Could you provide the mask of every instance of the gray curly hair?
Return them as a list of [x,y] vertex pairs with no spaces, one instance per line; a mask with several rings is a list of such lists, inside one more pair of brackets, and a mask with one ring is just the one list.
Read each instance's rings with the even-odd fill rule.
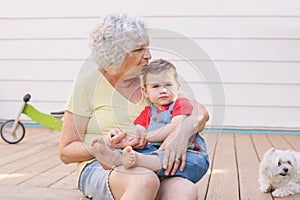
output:
[[148,34],[147,30],[143,21],[139,18],[132,17],[127,14],[123,13],[118,13],[116,14],[111,14],[105,17],[102,22],[92,32],[90,38],[90,46],[92,53],[92,57],[99,67],[112,72],[118,72],[125,58],[126,54],[133,50],[137,47],[146,44],[148,40]]

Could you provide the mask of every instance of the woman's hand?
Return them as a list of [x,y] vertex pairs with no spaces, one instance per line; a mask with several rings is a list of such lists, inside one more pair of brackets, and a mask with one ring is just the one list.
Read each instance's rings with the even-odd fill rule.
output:
[[143,149],[148,143],[148,142],[145,135],[143,135],[137,130],[136,136],[134,137],[130,137],[127,135],[132,135],[134,134],[129,134],[119,129],[112,129],[109,133],[109,138],[110,146],[112,146],[118,148],[124,148],[127,146],[131,146],[136,149]]
[[[186,163],[186,151],[187,151],[189,136],[188,138],[186,134],[180,134],[182,133],[178,130],[180,126],[178,126],[173,134],[170,134],[164,141],[159,150],[164,150],[164,160],[163,167],[165,170],[165,175],[170,175],[168,174],[174,175],[176,172],[179,166],[180,166],[180,171],[183,171],[185,167]],[[180,165],[181,162],[181,167]]]
[[136,129],[135,137],[129,142],[129,146],[131,146],[135,149],[142,149],[149,144],[151,143],[146,139],[146,134],[144,134],[138,129]]

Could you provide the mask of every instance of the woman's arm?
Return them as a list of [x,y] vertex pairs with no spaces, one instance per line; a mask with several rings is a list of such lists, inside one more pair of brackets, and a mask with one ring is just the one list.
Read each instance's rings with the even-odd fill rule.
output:
[[191,115],[182,122],[187,124],[186,125],[186,126],[190,126],[191,130],[190,136],[194,135],[193,134],[198,132],[198,133],[202,132],[205,127],[206,123],[209,119],[209,114],[206,108],[195,100],[190,100],[191,103],[193,107],[193,110]]
[[90,145],[88,145],[84,144],[84,137],[89,119],[89,118],[76,115],[68,111],[65,111],[63,124],[59,145],[59,155],[61,160],[66,164],[79,162],[87,160],[94,158],[90,152],[92,152],[88,150],[90,149]]
[[193,110],[191,115],[184,119],[180,125],[176,127],[176,129],[171,133],[169,135],[164,141],[160,149],[160,150],[164,149],[165,153],[164,154],[164,161],[163,165],[166,170],[165,171],[166,174],[174,174],[180,164],[179,160],[175,162],[175,158],[180,155],[181,159],[181,165],[180,170],[184,170],[186,161],[186,154],[189,138],[196,133],[202,131],[205,127],[205,125],[209,118],[209,114],[205,107],[194,100],[190,100],[193,106]]
[[[161,142],[165,140],[168,136],[168,135],[174,131],[177,126],[181,124],[183,120],[188,116],[186,115],[178,115],[174,117],[173,117],[170,123],[158,129],[153,130],[146,133],[146,139],[151,142]],[[142,127],[144,130],[145,128],[139,125],[137,125],[137,128]]]

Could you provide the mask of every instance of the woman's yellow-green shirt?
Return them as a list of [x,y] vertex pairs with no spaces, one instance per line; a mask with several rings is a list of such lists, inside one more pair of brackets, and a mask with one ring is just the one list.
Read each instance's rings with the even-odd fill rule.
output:
[[[84,140],[87,145],[95,138],[102,135],[106,135],[113,128],[119,128],[126,131],[132,131],[134,127],[133,121],[144,108],[147,104],[147,100],[143,97],[138,103],[134,104],[129,101],[116,90],[113,87],[103,75],[102,75],[97,67],[94,67],[87,70],[81,71],[74,83],[67,102],[66,110],[80,116],[88,117],[90,118]],[[79,163],[77,167],[77,177],[78,179],[83,168],[93,160],[90,160]]]

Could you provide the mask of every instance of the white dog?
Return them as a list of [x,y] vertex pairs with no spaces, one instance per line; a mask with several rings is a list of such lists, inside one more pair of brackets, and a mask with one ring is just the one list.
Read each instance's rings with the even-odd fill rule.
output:
[[273,191],[272,194],[275,197],[283,197],[287,196],[291,194],[300,193],[300,152],[297,152],[289,150],[278,150],[271,147],[264,155],[259,167],[259,180],[260,190],[263,192],[269,192]]

